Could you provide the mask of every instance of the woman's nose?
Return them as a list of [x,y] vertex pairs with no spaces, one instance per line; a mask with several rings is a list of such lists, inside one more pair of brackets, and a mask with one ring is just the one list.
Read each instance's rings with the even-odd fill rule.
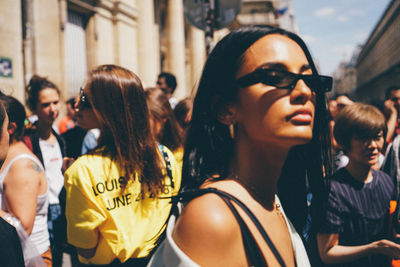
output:
[[378,148],[378,142],[376,140],[372,139],[372,140],[367,141],[367,148],[371,148],[373,149]]
[[56,110],[56,105],[54,104],[50,104],[50,110],[53,112],[57,111]]
[[312,90],[310,89],[302,79],[299,79],[296,83],[295,87],[294,88],[291,93],[291,95],[292,101],[298,103],[298,102],[303,103],[304,103],[311,99],[311,98],[313,94]]

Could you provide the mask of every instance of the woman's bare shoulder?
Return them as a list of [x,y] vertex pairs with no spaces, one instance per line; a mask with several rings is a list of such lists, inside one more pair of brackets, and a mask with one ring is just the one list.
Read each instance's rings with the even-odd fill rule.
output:
[[[23,157],[13,162],[8,171],[6,178],[7,183],[21,183],[33,185],[37,185],[40,180],[44,175],[43,167],[39,164],[39,160],[35,161],[30,158]],[[38,159],[27,147],[23,145],[18,144],[11,146],[4,165],[6,165],[20,155],[28,155],[32,157]],[[7,177],[13,177],[13,179],[7,179]]]
[[230,226],[235,222],[235,219],[228,207],[221,198],[214,194],[206,194],[190,201],[183,210],[177,222],[176,231],[191,234],[193,227],[197,232],[204,230],[211,233],[214,230],[220,234],[222,234],[226,231],[230,230]]
[[[203,195],[192,200],[186,205],[178,219],[173,234],[173,238],[177,245],[191,258],[196,262],[202,265],[214,265],[214,263],[207,261],[213,258],[226,259],[225,254],[229,257],[235,251],[239,251],[242,245],[239,225],[231,211],[223,200],[215,194],[209,194]],[[209,257],[214,254],[217,257]]]
[[7,179],[8,183],[10,181],[34,185],[38,185],[41,179],[45,175],[43,170],[41,166],[37,163],[27,158],[21,158],[13,163],[10,167],[10,168],[7,174],[7,177],[13,177],[11,180]]

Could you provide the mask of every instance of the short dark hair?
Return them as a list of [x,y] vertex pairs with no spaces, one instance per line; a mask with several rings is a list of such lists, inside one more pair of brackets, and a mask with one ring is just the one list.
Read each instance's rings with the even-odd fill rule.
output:
[[165,78],[165,81],[168,87],[171,88],[171,94],[173,94],[177,86],[177,84],[176,77],[172,74],[168,72],[163,72],[158,75],[158,79],[163,78]]
[[395,91],[400,90],[400,86],[391,86],[387,88],[385,94],[385,98],[388,99],[390,98],[390,95],[392,91]]
[[14,140],[18,140],[18,141],[22,140],[22,139],[24,132],[24,123],[26,118],[26,114],[24,106],[15,98],[11,96],[5,95],[1,94],[3,95],[0,95],[0,104],[1,102],[6,110],[6,111],[9,118],[9,123],[14,122],[16,125],[16,131],[10,137],[11,141]]
[[381,111],[374,106],[362,103],[354,103],[343,108],[338,114],[335,122],[334,131],[334,136],[336,140],[342,147],[345,151],[349,151],[351,147],[350,143],[352,138],[363,140],[373,139],[382,131],[384,136],[386,135],[387,129],[385,118]]
[[33,111],[35,110],[38,102],[39,92],[44,89],[49,88],[55,89],[57,91],[58,95],[60,95],[60,91],[58,87],[52,82],[48,80],[48,79],[35,74],[36,75],[33,75],[29,82],[28,86],[26,88],[27,96],[28,94],[27,104],[30,110]]

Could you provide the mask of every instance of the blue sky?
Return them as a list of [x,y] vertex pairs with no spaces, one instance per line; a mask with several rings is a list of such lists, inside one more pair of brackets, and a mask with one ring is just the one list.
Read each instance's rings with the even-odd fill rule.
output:
[[367,39],[370,34],[386,9],[391,0],[293,0],[294,16],[299,28],[299,34],[306,42],[320,68],[321,74],[331,75],[342,60],[350,57],[357,44],[363,44]]

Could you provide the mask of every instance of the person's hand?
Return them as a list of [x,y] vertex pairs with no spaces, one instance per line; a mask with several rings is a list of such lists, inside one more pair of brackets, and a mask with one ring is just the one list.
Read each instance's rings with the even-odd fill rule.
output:
[[377,241],[376,241],[371,244],[375,247],[377,253],[385,255],[393,259],[400,259],[400,245],[394,242],[385,239]]
[[396,115],[397,117],[397,110],[395,106],[395,102],[389,99],[384,102],[384,112],[387,116]]
[[63,160],[63,164],[61,169],[62,173],[63,174],[64,174],[66,170],[70,167],[75,160],[75,159],[68,157],[64,157]]
[[[400,241],[400,233],[398,232],[399,230],[399,225],[400,227],[399,223],[400,223],[399,221],[397,225],[396,223],[396,227],[392,227],[391,235],[394,241],[397,243],[397,239],[398,240]],[[395,218],[392,219],[395,220]],[[395,223],[394,221],[393,224]]]

